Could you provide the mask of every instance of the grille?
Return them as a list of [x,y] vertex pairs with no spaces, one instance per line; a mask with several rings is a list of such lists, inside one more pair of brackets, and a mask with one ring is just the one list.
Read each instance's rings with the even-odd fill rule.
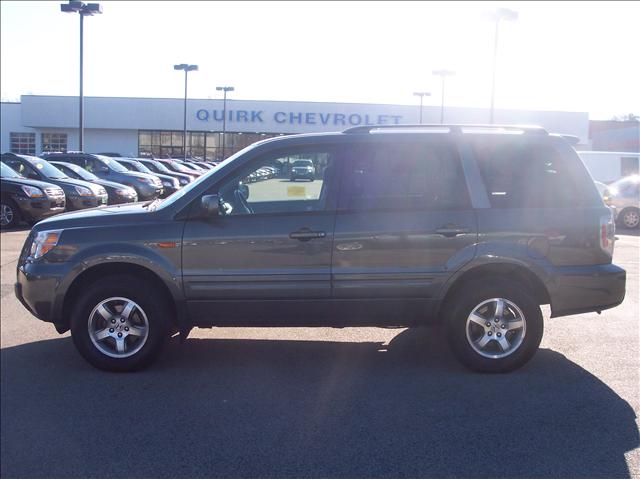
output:
[[63,190],[59,188],[45,188],[45,193],[49,196],[63,196],[64,194]]

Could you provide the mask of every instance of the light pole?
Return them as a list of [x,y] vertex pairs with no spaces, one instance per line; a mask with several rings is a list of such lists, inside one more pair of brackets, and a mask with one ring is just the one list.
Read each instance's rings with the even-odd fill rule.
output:
[[180,64],[174,66],[174,70],[184,70],[184,83],[185,87],[184,100],[184,107],[183,111],[184,115],[183,130],[183,159],[187,159],[186,145],[187,123],[187,94],[188,72],[191,71],[198,71],[198,65]]
[[423,97],[426,96],[431,96],[431,92],[414,92],[413,95],[415,96],[419,96],[420,98],[419,122],[421,125],[423,121]]
[[443,124],[444,122],[444,109],[445,87],[445,79],[447,76],[451,76],[455,75],[455,71],[445,70],[434,70],[432,75],[441,76],[441,108],[440,123]]
[[511,21],[516,21],[518,18],[518,12],[504,8],[499,8],[493,13],[492,18],[495,22],[494,47],[493,69],[492,74],[492,87],[491,94],[490,117],[490,123],[493,124],[494,120],[495,85],[497,62],[498,40],[499,26],[500,20]]
[[227,93],[236,90],[231,86],[223,86],[219,87],[215,87],[217,91],[224,91],[223,100],[223,126],[222,147],[222,160],[225,156],[226,136],[226,101]]
[[70,1],[66,4],[60,4],[61,11],[67,13],[78,13],[80,18],[80,59],[79,68],[80,72],[79,93],[79,151],[83,151],[84,145],[84,110],[83,83],[83,22],[84,16],[90,16],[102,13],[102,8],[100,4],[96,3],[92,3],[86,4],[80,1]]

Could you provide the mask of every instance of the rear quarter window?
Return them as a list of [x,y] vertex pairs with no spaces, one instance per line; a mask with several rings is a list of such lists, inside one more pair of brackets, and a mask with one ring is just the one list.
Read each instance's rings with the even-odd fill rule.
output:
[[493,208],[564,208],[586,206],[597,206],[600,199],[594,184],[576,153],[571,147],[553,144],[546,141],[527,140],[520,137],[508,138],[494,138],[471,140],[471,147],[485,184],[490,203]]

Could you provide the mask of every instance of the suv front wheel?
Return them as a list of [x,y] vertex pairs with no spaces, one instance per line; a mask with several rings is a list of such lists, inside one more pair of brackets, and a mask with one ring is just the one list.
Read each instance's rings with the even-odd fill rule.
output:
[[143,280],[129,276],[113,275],[94,282],[80,295],[73,309],[70,324],[73,341],[80,354],[90,363],[97,368],[110,371],[134,371],[145,367],[157,357],[168,335],[170,319],[167,312],[170,308],[152,286]]
[[454,299],[447,318],[447,335],[452,350],[461,363],[473,370],[481,372],[501,373],[515,370],[529,361],[538,349],[543,333],[543,320],[540,308],[532,295],[524,285],[501,279],[475,281],[463,286]]

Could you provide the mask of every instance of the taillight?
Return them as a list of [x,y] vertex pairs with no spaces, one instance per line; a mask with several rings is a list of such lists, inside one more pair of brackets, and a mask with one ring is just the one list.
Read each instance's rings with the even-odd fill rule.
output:
[[613,256],[614,245],[615,237],[615,225],[612,210],[608,216],[601,216],[600,221],[600,246],[602,250],[606,252],[611,256]]

